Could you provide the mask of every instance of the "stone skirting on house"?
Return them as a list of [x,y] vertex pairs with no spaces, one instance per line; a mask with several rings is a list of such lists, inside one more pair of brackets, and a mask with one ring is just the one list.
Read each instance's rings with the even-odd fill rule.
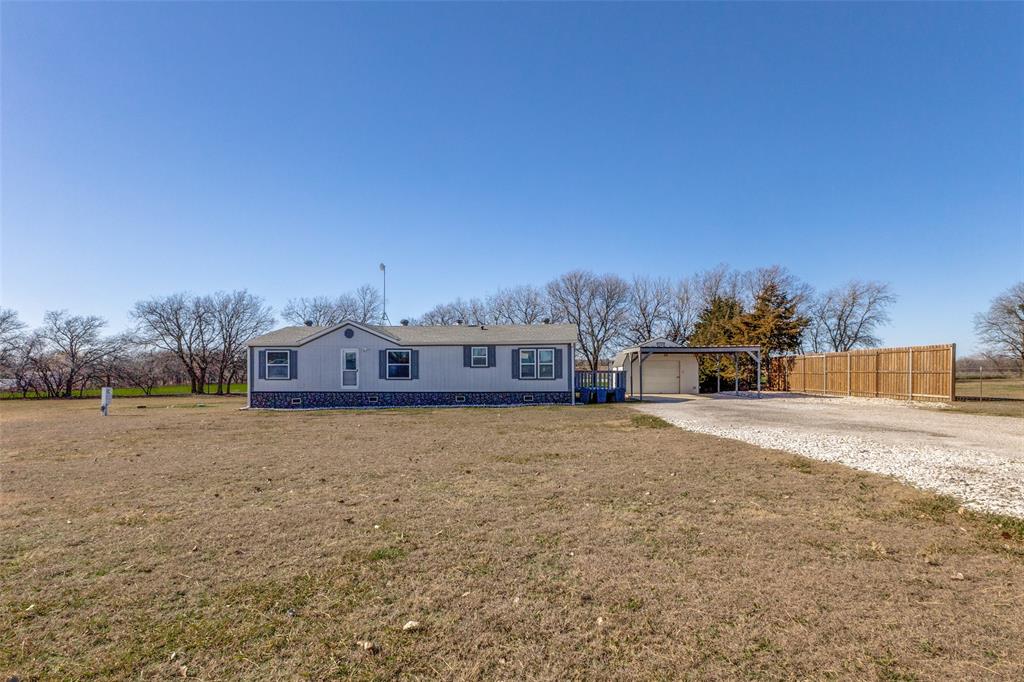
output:
[[313,391],[277,391],[271,392],[257,391],[250,394],[250,407],[260,409],[307,409],[450,406],[508,406],[538,404],[571,404],[573,394],[567,391],[560,392],[376,392],[344,391],[321,392]]

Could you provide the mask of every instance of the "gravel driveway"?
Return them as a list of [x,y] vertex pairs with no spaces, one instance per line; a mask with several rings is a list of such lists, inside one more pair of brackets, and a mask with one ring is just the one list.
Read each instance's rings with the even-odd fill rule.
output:
[[959,497],[967,507],[1024,517],[1024,419],[953,413],[931,408],[916,407],[903,402],[850,398],[822,398],[773,393],[758,399],[721,394],[716,396],[656,398],[635,408],[660,417],[683,429],[739,440],[763,447],[782,450],[820,460],[836,462],[855,468],[896,477],[915,486]]

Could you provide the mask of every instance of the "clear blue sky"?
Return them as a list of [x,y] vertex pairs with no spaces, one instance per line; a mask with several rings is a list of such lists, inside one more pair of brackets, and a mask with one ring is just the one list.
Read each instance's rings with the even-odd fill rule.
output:
[[432,4],[2,4],[2,301],[33,325],[52,307],[102,315],[120,329],[134,300],[175,291],[249,288],[278,308],[291,296],[340,293],[365,282],[379,284],[378,261],[389,263],[390,318],[417,315],[435,303],[528,281],[539,284],[570,268],[680,276],[726,261],[739,269],[780,262],[820,289],[854,277],[891,281],[900,298],[883,340],[893,344],[955,341],[972,348],[971,315],[1023,274],[1024,246],[1024,4],[684,4]]

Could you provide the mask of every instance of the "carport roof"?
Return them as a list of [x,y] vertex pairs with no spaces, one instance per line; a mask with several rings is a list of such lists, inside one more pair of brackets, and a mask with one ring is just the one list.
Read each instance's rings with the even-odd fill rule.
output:
[[628,353],[640,351],[644,353],[671,353],[694,354],[735,353],[748,352],[752,353],[761,351],[760,346],[746,346],[734,345],[712,346],[653,346],[642,345],[624,349],[623,352]]

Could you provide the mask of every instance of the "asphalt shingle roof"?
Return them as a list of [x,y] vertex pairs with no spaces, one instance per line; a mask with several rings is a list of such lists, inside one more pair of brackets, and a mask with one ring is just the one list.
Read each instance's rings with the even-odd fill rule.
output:
[[[358,325],[394,340],[396,344],[415,346],[420,345],[438,345],[560,343],[576,342],[578,328],[572,324],[537,324],[533,325],[496,325],[396,326]],[[248,342],[248,346],[296,346],[301,345],[329,330],[342,327],[345,323],[333,327],[313,326],[289,326],[252,339]]]

